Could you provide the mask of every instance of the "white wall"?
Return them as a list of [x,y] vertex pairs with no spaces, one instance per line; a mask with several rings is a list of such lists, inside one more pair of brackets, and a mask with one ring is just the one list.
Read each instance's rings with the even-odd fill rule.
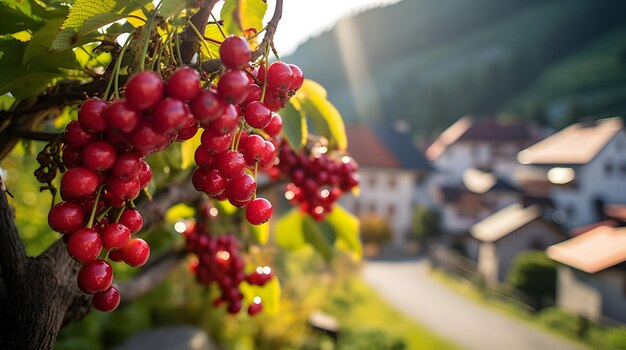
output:
[[[575,227],[589,224],[597,221],[594,203],[595,198],[601,198],[607,203],[626,203],[626,137],[624,132],[619,132],[591,162],[576,169],[576,187],[554,186],[550,194],[558,210],[568,213],[568,208],[572,208],[571,215],[567,216],[564,226],[569,229]],[[611,164],[612,171],[608,174],[605,167],[607,164]]]
[[358,171],[360,178],[360,195],[356,198],[352,195],[345,195],[339,202],[357,216],[373,214],[388,218],[390,224],[394,232],[393,243],[401,247],[406,241],[407,235],[411,229],[416,187],[416,173],[410,171],[378,168],[361,167]]

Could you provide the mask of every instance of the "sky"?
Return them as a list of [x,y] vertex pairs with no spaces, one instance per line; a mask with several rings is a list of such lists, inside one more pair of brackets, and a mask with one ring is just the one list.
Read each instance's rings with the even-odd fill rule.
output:
[[[401,0],[285,0],[283,6],[283,14],[274,38],[274,42],[277,49],[281,55],[287,55],[295,51],[298,45],[304,42],[309,38],[318,35],[324,31],[329,29],[341,18],[371,8],[399,2]],[[273,14],[275,4],[275,0],[267,0],[268,6],[266,21],[270,19]],[[221,8],[220,2],[214,11],[214,13],[218,13]]]

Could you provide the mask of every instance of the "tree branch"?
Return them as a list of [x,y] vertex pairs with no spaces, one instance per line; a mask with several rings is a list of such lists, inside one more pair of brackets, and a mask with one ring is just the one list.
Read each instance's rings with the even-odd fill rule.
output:
[[273,16],[268,23],[266,27],[266,31],[262,41],[260,45],[253,51],[252,56],[252,60],[253,62],[259,59],[263,55],[266,50],[270,48],[279,22],[282,16],[283,0],[276,0],[276,3]]
[[187,179],[181,183],[175,184],[161,190],[155,194],[152,201],[145,200],[139,204],[137,208],[143,217],[144,229],[148,229],[154,225],[161,222],[167,210],[172,206],[179,203],[192,203],[199,200],[203,194],[194,188],[189,178]]
[[19,235],[15,222],[15,218],[13,210],[9,204],[3,180],[0,177],[0,265],[2,268],[2,276],[5,283],[10,287],[23,273],[25,264],[28,260],[24,245]]
[[[182,33],[181,54],[183,61],[186,65],[190,63],[195,53],[197,53],[200,47],[199,43],[199,39],[189,25]],[[212,9],[219,0],[205,0],[201,7],[190,19],[191,23],[196,27],[201,34],[204,34]]]
[[158,285],[167,277],[169,273],[177,267],[182,260],[188,255],[183,249],[172,250],[160,256],[149,264],[142,268],[141,272],[130,281],[120,283],[117,287],[122,297],[122,302],[125,303],[131,302],[147,293]]

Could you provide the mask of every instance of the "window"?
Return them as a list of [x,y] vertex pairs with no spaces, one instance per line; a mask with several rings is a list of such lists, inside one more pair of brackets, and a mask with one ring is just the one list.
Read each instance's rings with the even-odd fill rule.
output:
[[390,204],[388,208],[388,214],[391,218],[392,217],[394,216],[396,212],[396,208],[394,204]]
[[397,185],[397,179],[394,173],[389,176],[389,189],[395,189]]
[[375,175],[371,175],[369,178],[369,184],[371,188],[375,187],[377,180]]

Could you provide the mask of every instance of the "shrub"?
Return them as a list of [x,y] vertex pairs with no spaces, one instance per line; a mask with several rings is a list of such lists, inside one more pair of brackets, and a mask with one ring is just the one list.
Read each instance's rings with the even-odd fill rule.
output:
[[525,293],[530,297],[538,301],[545,297],[554,298],[556,291],[556,263],[547,257],[544,252],[538,251],[529,251],[521,253],[514,259],[513,264],[509,273],[508,280],[511,285]]
[[368,243],[381,245],[386,243],[390,241],[392,236],[392,232],[391,228],[387,219],[383,217],[375,215],[368,215],[361,218],[360,226],[361,228],[361,236],[364,243],[368,244]]
[[420,206],[415,208],[413,215],[412,227],[412,231],[413,237],[417,239],[421,239],[429,237],[435,237],[439,235],[441,231],[440,226],[440,216],[439,212],[433,210],[425,206]]

